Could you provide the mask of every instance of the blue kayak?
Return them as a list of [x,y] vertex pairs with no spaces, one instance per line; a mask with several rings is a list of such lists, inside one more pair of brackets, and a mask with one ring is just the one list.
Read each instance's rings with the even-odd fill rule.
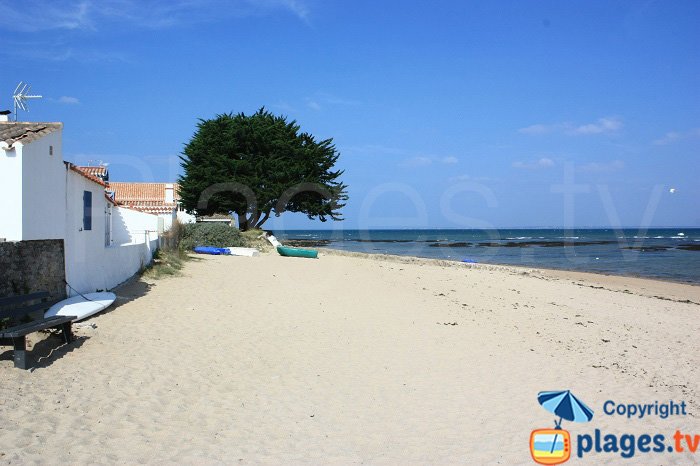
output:
[[228,248],[220,248],[204,246],[194,247],[194,252],[199,254],[222,255],[230,255],[230,252]]

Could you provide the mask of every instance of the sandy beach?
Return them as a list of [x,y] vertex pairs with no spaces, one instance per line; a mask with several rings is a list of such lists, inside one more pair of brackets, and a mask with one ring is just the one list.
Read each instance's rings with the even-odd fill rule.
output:
[[[642,279],[355,254],[325,252],[318,261],[266,255],[259,257],[198,257],[187,264],[182,276],[147,283],[139,279],[118,289],[116,307],[77,326],[78,341],[57,349],[57,341],[35,341],[34,354],[42,357],[34,371],[13,369],[10,347],[0,349],[0,463],[36,463],[419,464],[531,464],[528,441],[532,429],[553,427],[555,418],[537,403],[538,391],[570,389],[596,412],[593,421],[586,424],[562,423],[572,434],[592,434],[595,429],[614,434],[664,434],[668,440],[677,429],[700,435],[700,287]],[[602,406],[607,399],[619,403],[685,402],[690,415],[636,419],[604,414]],[[700,458],[697,454],[645,454],[628,461],[613,453],[590,454],[570,461],[585,464],[691,464]]]

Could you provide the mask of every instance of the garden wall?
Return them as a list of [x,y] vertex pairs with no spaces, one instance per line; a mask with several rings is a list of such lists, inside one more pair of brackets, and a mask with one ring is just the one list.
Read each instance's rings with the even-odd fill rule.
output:
[[48,291],[53,299],[63,299],[66,295],[65,289],[64,242],[60,239],[52,240],[35,240],[12,242],[0,242],[0,297],[5,297],[31,293],[39,291]]

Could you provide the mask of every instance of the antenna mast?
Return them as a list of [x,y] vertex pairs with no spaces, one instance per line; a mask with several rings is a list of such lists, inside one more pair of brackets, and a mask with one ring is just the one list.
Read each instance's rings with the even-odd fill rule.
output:
[[29,93],[31,86],[27,83],[20,81],[15,90],[13,94],[14,106],[14,120],[17,121],[17,116],[18,108],[24,111],[28,112],[27,100],[32,99],[38,99],[44,97],[40,95],[30,95]]

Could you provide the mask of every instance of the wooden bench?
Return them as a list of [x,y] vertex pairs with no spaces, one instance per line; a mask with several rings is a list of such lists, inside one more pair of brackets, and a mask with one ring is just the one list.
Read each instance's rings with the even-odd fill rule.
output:
[[60,300],[49,301],[49,292],[39,292],[31,294],[6,298],[0,298],[0,322],[9,319],[10,325],[19,322],[33,313],[42,312],[42,318],[29,322],[16,325],[0,330],[0,345],[9,346],[14,346],[14,364],[16,368],[27,369],[28,365],[25,336],[34,332],[54,328],[61,330],[65,343],[69,343],[73,339],[71,327],[71,323],[75,316],[57,316],[44,318],[43,314],[48,308]]

